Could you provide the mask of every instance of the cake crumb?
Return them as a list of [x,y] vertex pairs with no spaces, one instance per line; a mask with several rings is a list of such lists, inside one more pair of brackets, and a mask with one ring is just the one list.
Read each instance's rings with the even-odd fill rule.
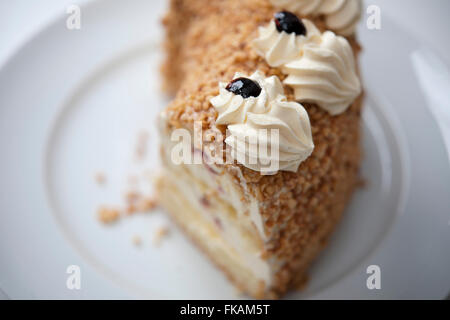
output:
[[157,201],[153,197],[149,196],[145,196],[141,193],[137,191],[129,191],[125,193],[126,209],[126,213],[129,215],[139,212],[149,212],[157,207]]
[[241,287],[235,286],[234,289],[234,293],[235,297],[240,298],[244,297],[245,295],[244,289]]
[[141,198],[137,205],[137,210],[140,212],[149,212],[155,209],[158,205],[156,199],[155,199],[151,197],[144,197],[142,198]]
[[102,172],[97,172],[94,177],[97,184],[97,185],[101,186],[105,185],[106,181],[106,175]]
[[304,290],[307,285],[309,281],[309,279],[308,275],[305,275],[297,279],[296,280],[293,285],[293,289],[300,291]]
[[136,213],[137,213],[137,209],[135,205],[133,204],[128,204],[126,207],[125,211],[127,215],[132,215]]
[[132,238],[132,242],[134,246],[139,247],[142,245],[142,240],[140,236],[138,235],[134,235]]
[[356,188],[365,189],[368,187],[369,183],[368,183],[367,179],[363,178],[364,177],[359,177],[359,179],[356,183]]
[[141,193],[137,191],[127,191],[124,196],[126,205],[126,213],[129,215],[136,213],[138,211],[137,208],[136,204],[137,202],[141,197]]
[[169,233],[169,228],[165,226],[158,228],[158,229],[155,234],[153,239],[153,243],[156,245],[160,245],[161,242],[163,238],[167,237]]
[[100,207],[97,212],[98,217],[99,221],[105,224],[110,224],[117,221],[118,220],[120,215],[120,211],[116,209],[112,208],[104,207]]
[[146,131],[142,131],[138,134],[137,141],[135,152],[135,156],[136,160],[144,160],[147,154],[147,145],[149,137],[149,133]]
[[125,199],[128,204],[137,202],[142,196],[140,192],[139,191],[131,190],[124,193],[126,194],[124,195]]

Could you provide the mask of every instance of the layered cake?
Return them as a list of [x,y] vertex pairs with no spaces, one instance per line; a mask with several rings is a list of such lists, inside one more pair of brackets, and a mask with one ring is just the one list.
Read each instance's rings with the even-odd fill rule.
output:
[[360,130],[362,91],[356,62],[359,48],[354,32],[362,8],[359,0],[172,0],[164,22],[167,32],[166,48],[167,56],[163,69],[166,89],[176,96],[160,116],[161,154],[164,168],[157,182],[158,197],[161,204],[185,233],[226,275],[241,290],[256,298],[278,298],[290,289],[304,282],[308,267],[325,245],[348,203],[359,181],[360,149]]

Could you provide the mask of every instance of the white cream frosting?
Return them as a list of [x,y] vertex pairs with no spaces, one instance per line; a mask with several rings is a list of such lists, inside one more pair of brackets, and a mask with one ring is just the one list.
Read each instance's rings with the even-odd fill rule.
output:
[[[326,110],[333,116],[344,112],[361,92],[361,85],[356,72],[355,60],[351,46],[346,39],[329,31],[322,33],[307,19],[302,19],[307,31],[306,36],[278,32],[273,21],[266,27],[261,29],[259,36],[253,43],[258,54],[264,57],[269,65],[273,67],[279,67],[287,76],[283,83],[290,86],[294,89],[295,97],[297,101],[314,103]],[[287,37],[295,37],[296,39],[287,41]],[[290,47],[284,50],[289,55],[283,55],[283,48]],[[292,57],[289,61],[288,57]]]
[[327,26],[335,31],[339,34],[346,36],[352,35],[355,30],[361,14],[361,0],[270,0],[273,5],[278,8],[287,10],[302,16],[313,16],[324,15]]
[[[220,94],[211,100],[212,105],[216,108],[219,114],[216,123],[228,125],[229,135],[224,142],[231,147],[233,158],[248,168],[265,174],[274,173],[278,170],[297,172],[298,167],[312,152],[314,148],[309,118],[306,111],[301,104],[287,101],[280,80],[275,76],[266,78],[258,71],[248,78],[257,82],[262,89],[259,97],[250,97],[245,99],[226,90],[225,83],[220,83]],[[271,129],[278,129],[278,140],[271,138]],[[263,153],[259,148],[261,144],[267,145],[268,151]],[[234,78],[243,77],[238,72]]]
[[[219,95],[211,99],[211,103],[215,107],[219,114],[215,124],[224,125],[240,123],[245,122],[248,112],[259,113],[264,113],[269,106],[269,102],[275,99],[278,94],[284,94],[283,86],[277,77],[272,77],[266,78],[258,71],[248,78],[258,83],[262,90],[258,97],[249,97],[245,99],[241,96],[226,90],[227,83],[219,83]],[[234,79],[241,77],[248,77],[240,73],[236,73]]]
[[289,76],[283,82],[294,89],[296,100],[303,102],[309,102],[314,103],[326,110],[332,115],[337,115],[345,111],[354,101],[361,91],[361,85],[356,72],[355,61],[352,49],[346,39],[336,35],[330,31],[326,31],[320,37],[303,46],[301,57],[288,63],[283,66],[283,72]]
[[298,36],[295,33],[279,32],[276,27],[274,20],[272,20],[267,27],[259,27],[259,37],[253,41],[253,46],[257,53],[265,58],[268,64],[273,67],[278,67],[299,57],[301,53],[301,48],[311,37],[320,36],[320,31],[316,28],[314,24],[307,20],[303,21],[307,32],[306,36],[302,35]]

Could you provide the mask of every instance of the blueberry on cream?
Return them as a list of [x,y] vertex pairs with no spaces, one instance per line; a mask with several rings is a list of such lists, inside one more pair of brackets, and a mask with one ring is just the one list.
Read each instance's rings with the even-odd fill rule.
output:
[[274,17],[276,27],[279,32],[285,32],[289,34],[294,33],[297,35],[305,35],[306,37],[307,32],[306,28],[302,21],[294,14],[290,12],[286,11],[280,11],[275,14]]
[[245,100],[245,98],[253,97],[257,97],[259,96],[261,92],[261,88],[258,83],[250,79],[244,77],[240,77],[238,78],[233,80],[226,86],[226,90],[227,90],[237,95],[238,95],[242,96]]
[[282,11],[277,13],[267,26],[263,26],[259,28],[259,36],[252,43],[255,50],[260,56],[264,57],[268,64],[272,67],[279,67],[287,63],[292,61],[301,56],[303,45],[315,37],[320,36],[320,32],[313,23],[305,19],[301,20],[290,12]]

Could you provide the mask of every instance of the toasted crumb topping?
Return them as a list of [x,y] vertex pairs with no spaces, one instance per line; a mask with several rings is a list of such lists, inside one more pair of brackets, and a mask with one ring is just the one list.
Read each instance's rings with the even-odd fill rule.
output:
[[[314,104],[302,103],[309,115],[315,148],[311,156],[303,162],[296,173],[282,171],[268,177],[237,164],[225,165],[223,169],[235,179],[237,185],[246,184],[246,190],[258,199],[267,240],[263,257],[286,262],[276,275],[271,288],[262,283],[259,292],[253,296],[275,297],[283,293],[296,282],[303,280],[307,267],[325,244],[329,235],[339,220],[359,180],[359,169],[361,158],[360,142],[361,138],[360,125],[363,94],[342,115],[332,116]],[[282,80],[286,77],[277,69],[269,67],[263,58],[259,57],[251,46],[251,41],[257,37],[258,27],[268,23],[276,11],[267,0],[218,0],[204,1],[172,0],[170,12],[164,20],[167,30],[166,52],[168,57],[163,68],[167,90],[177,94],[166,110],[169,129],[182,127],[192,129],[194,121],[201,121],[204,130],[215,128],[217,113],[209,101],[220,92],[218,82],[229,82],[236,72],[251,74],[258,69],[267,76],[276,75]],[[325,26],[323,17],[309,18],[324,32]],[[351,36],[349,40],[356,57],[360,50],[357,40]],[[293,91],[286,86],[285,91],[288,100],[294,100]],[[224,126],[216,126],[224,132]]]
[[134,246],[138,247],[142,245],[142,240],[140,236],[138,235],[134,235],[132,238],[132,242]]
[[144,160],[147,154],[147,148],[149,137],[149,133],[146,131],[142,131],[138,134],[137,139],[135,151],[135,159],[139,161],[140,161]]
[[119,221],[118,220],[120,216],[120,212],[118,209],[105,207],[100,207],[97,212],[97,214],[99,221],[105,224],[110,224],[114,222]]
[[159,228],[158,228],[154,235],[153,242],[156,246],[160,245],[162,240],[169,235],[169,233],[170,229],[166,226],[164,226]]
[[[272,18],[276,10],[266,0],[229,0],[227,1],[210,1],[206,4],[200,1],[171,1],[172,9],[164,20],[167,27],[167,60],[163,69],[167,82],[172,84],[172,91],[178,90],[174,99],[166,109],[168,125],[173,128],[182,127],[192,129],[194,121],[201,121],[204,130],[215,128],[217,113],[209,100],[219,93],[219,82],[229,82],[236,72],[251,74],[258,69],[267,76],[276,75],[282,80],[286,77],[278,68],[272,68],[256,53],[251,44],[258,34],[258,27],[267,24]],[[342,119],[359,118],[360,103],[356,102],[343,115],[334,117],[314,104],[302,104],[308,112],[312,127],[313,139],[317,150],[312,153],[322,152],[325,147],[319,141],[332,139],[339,127],[343,123]],[[285,177],[292,178],[295,174],[280,172],[274,176],[264,176],[241,165],[235,164],[231,166],[240,168],[246,181],[255,183],[259,182],[275,188],[280,184],[276,181],[285,181]],[[323,32],[325,28],[323,17],[314,17],[313,21]],[[356,56],[360,49],[355,38],[348,38]],[[285,93],[289,101],[295,101],[292,89],[285,87]],[[181,30],[178,20],[185,20]],[[224,132],[225,126],[216,126]],[[303,162],[299,168],[308,166]]]
[[150,212],[157,207],[157,203],[156,199],[152,196],[147,196],[138,191],[133,190],[125,193],[124,197],[126,205],[126,213],[129,215],[139,212]]
[[105,173],[101,172],[97,172],[94,176],[95,182],[100,186],[104,186],[106,183],[107,179]]

